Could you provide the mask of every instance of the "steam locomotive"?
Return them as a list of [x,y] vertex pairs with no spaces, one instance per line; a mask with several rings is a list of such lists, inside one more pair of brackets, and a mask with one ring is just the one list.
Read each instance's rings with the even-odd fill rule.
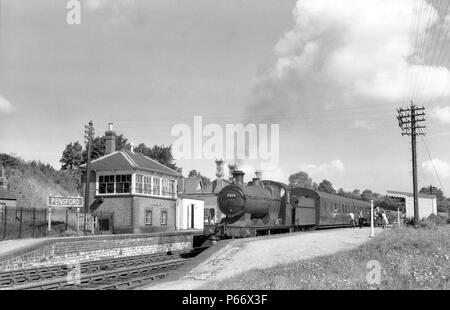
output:
[[225,187],[218,193],[217,200],[219,209],[225,216],[220,223],[213,225],[205,225],[205,235],[212,235],[220,238],[231,237],[247,237],[273,233],[289,232],[322,228],[347,227],[351,225],[351,218],[349,213],[356,215],[362,212],[366,222],[370,217],[370,203],[364,201],[347,198],[307,188],[291,188],[280,182],[261,180],[258,176],[248,183],[244,185],[244,173],[238,170],[233,172],[234,183]]

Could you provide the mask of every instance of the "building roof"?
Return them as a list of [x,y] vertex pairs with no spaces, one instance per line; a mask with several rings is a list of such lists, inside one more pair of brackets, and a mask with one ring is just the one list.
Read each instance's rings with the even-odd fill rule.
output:
[[19,196],[15,193],[11,191],[2,189],[0,187],[0,199],[7,200],[18,200],[19,198]]
[[185,194],[182,193],[177,195],[178,199],[187,199],[196,200],[203,201],[203,199],[201,199],[192,195],[186,194]]
[[203,188],[196,192],[198,194],[204,194],[208,193],[217,194],[226,186],[230,185],[232,183],[228,181],[223,179],[215,179],[215,180],[208,184],[203,187]]
[[[413,195],[412,193],[397,191],[387,191],[389,197],[390,196],[402,196],[413,197]],[[423,198],[432,199],[436,199],[436,196],[434,195],[424,194],[420,193],[419,192],[418,197]]]
[[[107,155],[105,155],[92,161],[91,164],[91,169],[97,171],[129,170],[142,170],[151,172],[155,172],[176,177],[181,177],[182,175],[178,172],[142,154],[133,152],[126,150],[119,150]],[[86,164],[80,166],[81,170],[86,168]]]
[[187,177],[189,178],[184,178],[184,193],[187,194],[191,194],[196,192],[202,188],[203,188],[203,183],[200,177]]

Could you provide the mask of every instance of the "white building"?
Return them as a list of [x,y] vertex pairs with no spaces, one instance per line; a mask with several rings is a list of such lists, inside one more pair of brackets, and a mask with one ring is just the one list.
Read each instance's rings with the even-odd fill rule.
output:
[[178,197],[176,207],[176,229],[178,230],[199,229],[203,230],[204,226],[204,201],[187,197],[186,195],[180,194]]
[[[418,194],[419,212],[419,219],[427,218],[430,214],[437,214],[437,200],[435,195],[422,194]],[[414,217],[414,201],[413,194],[411,193],[396,191],[387,191],[388,197],[402,200],[405,206],[406,217]]]

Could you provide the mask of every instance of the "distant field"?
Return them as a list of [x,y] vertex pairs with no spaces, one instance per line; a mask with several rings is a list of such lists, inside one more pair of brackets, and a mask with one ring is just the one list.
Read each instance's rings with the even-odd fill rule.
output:
[[[252,270],[221,282],[208,283],[206,289],[365,289],[450,289],[449,279],[450,261],[450,225],[437,225],[416,229],[403,227],[399,228],[388,229],[374,239],[354,250],[333,255],[270,268],[263,270]],[[378,285],[374,274],[374,269],[367,267],[367,263],[373,259],[380,263],[381,270]],[[370,285],[367,280],[369,274]]]

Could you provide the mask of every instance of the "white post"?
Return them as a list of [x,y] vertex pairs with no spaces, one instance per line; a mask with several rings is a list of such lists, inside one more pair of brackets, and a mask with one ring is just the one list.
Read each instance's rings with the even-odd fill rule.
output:
[[373,200],[371,200],[371,231],[370,238],[373,238],[374,236],[374,213],[373,204]]
[[397,208],[397,216],[398,224],[399,228],[401,224],[400,221],[400,217],[399,208]]
[[76,227],[78,233],[79,231],[79,220],[80,208],[76,208]]
[[50,233],[51,229],[51,208],[49,205],[48,210],[48,230]]

